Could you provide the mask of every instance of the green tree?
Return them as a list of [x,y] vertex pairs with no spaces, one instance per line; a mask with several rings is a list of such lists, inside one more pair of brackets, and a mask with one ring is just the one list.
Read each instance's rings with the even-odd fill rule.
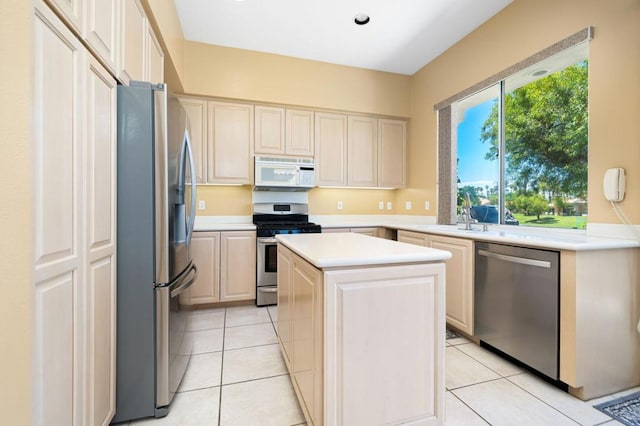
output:
[[[585,61],[514,90],[505,96],[505,138],[507,177],[512,188],[519,194],[537,193],[540,187],[544,187],[554,194],[566,194],[585,199],[587,191],[588,93],[588,63]],[[481,141],[491,143],[486,159],[495,159],[498,155],[498,107],[497,102],[481,129]]]

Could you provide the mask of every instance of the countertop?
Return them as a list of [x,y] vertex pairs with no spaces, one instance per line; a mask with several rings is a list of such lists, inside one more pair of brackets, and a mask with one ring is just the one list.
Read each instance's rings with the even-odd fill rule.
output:
[[284,245],[316,267],[325,268],[363,266],[424,262],[438,262],[446,260],[452,257],[450,252],[387,240],[354,233],[321,233],[319,234],[307,234],[277,235],[276,239]]
[[252,222],[252,216],[196,216],[194,230],[197,231],[248,231],[255,230],[256,226]]

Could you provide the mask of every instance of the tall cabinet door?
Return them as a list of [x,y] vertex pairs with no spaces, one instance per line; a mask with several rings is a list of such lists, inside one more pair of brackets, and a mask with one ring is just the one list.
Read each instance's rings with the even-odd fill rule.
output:
[[318,186],[347,186],[347,116],[343,114],[325,113],[319,112],[315,114],[315,145],[316,167],[316,182]]
[[207,122],[207,101],[199,99],[184,97],[180,97],[180,102],[186,112],[189,121],[191,141],[194,157],[196,173],[195,181],[199,184],[206,183],[206,164],[207,158],[206,154]]
[[87,425],[107,425],[115,414],[116,308],[116,272],[115,267],[116,245],[115,211],[116,195],[116,165],[115,158],[116,136],[116,82],[97,60],[88,55],[89,59],[87,64],[86,105],[85,159],[86,241],[86,287],[85,301],[86,323],[86,381],[88,402]]
[[207,179],[208,183],[237,184],[253,184],[253,163],[254,127],[254,105],[209,101],[208,106],[208,143],[207,150],[208,160]]
[[402,188],[406,186],[406,154],[407,132],[407,122],[402,120],[383,119],[381,117],[378,121],[378,185],[382,187]]
[[364,187],[373,187],[377,186],[377,169],[378,165],[377,140],[377,119],[372,117],[348,116],[348,177],[347,181],[349,186]]
[[80,42],[46,6],[36,4],[33,26],[33,95],[32,150],[33,154],[32,191],[34,200],[33,223],[34,312],[33,323],[34,342],[33,375],[33,424],[83,425],[81,403],[83,397],[81,360],[82,322],[80,305],[82,298],[82,193],[81,138],[83,74],[82,65],[84,51]]

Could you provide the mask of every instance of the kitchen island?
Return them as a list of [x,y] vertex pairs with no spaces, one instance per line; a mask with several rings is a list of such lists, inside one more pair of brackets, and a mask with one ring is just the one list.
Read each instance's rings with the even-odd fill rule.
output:
[[278,336],[281,348],[293,385],[306,419],[309,425],[398,424],[444,425],[445,261],[452,256],[449,252],[350,233],[278,235]]

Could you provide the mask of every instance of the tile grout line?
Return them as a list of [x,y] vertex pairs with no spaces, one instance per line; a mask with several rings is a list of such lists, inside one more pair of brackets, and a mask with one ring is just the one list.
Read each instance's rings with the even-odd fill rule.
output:
[[[480,418],[486,423],[490,426],[492,424],[479,413],[466,403],[466,402],[456,395],[451,391],[449,391],[450,394],[464,405],[467,407]],[[446,409],[445,411],[445,417],[446,415]]]
[[222,399],[223,387],[222,387],[224,367],[224,359],[225,343],[226,325],[227,313],[227,309],[225,306],[224,314],[223,327],[222,344],[221,365],[220,367],[219,400],[218,421],[217,422],[218,426],[220,425],[221,421],[222,403]]

